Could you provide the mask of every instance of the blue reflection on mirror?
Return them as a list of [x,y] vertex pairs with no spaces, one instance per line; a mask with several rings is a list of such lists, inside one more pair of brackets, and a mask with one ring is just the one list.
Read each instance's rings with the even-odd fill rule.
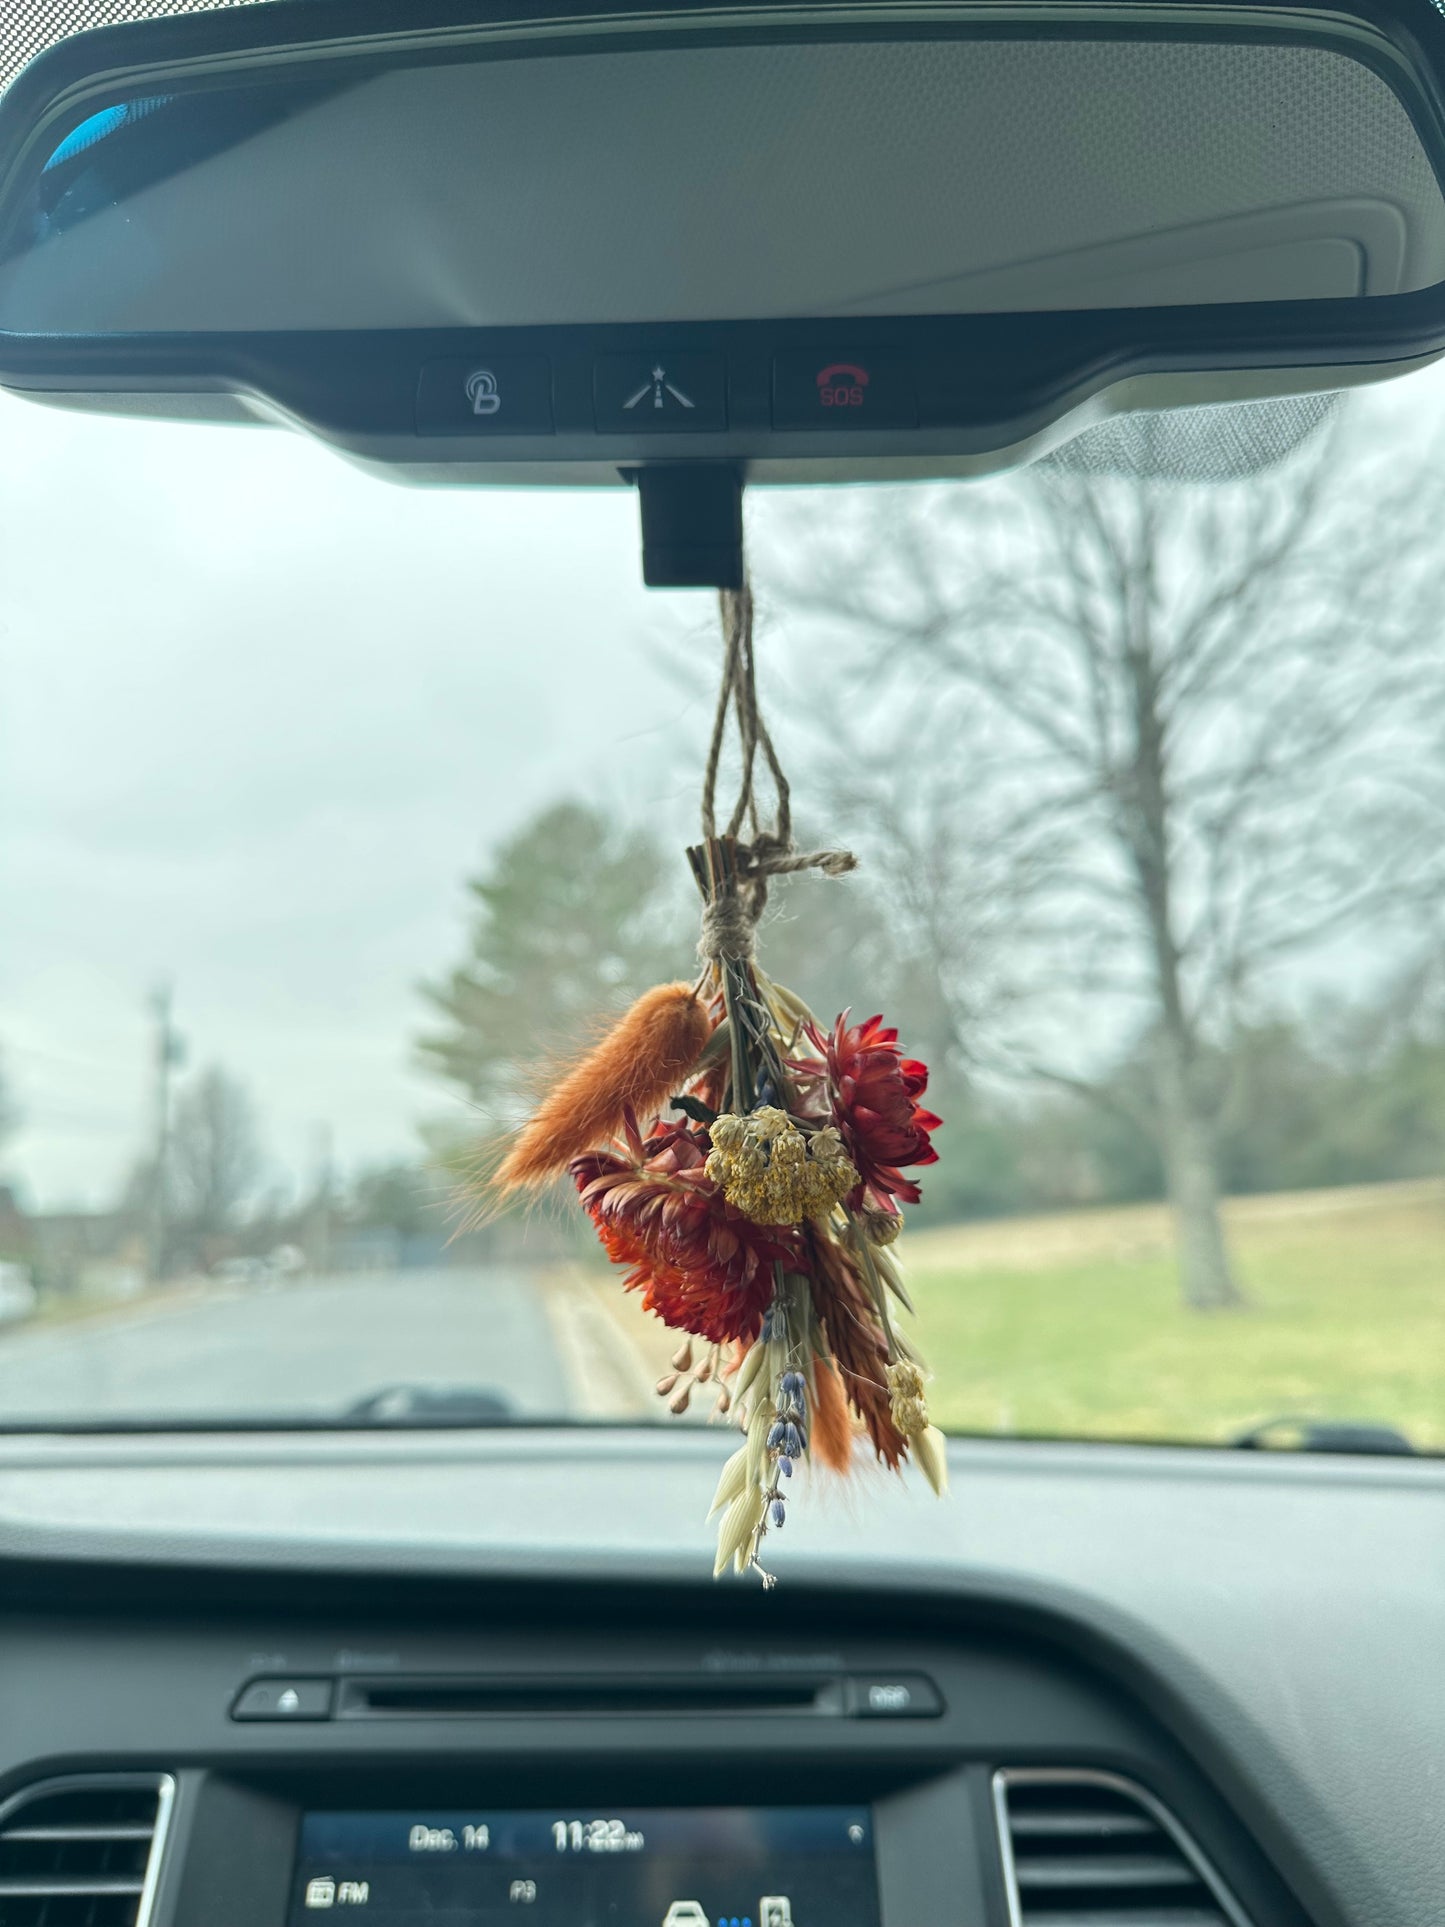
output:
[[165,94],[145,97],[107,107],[91,115],[70,132],[53,151],[45,163],[42,172],[47,172],[95,145],[124,126],[132,123],[166,104],[173,96]]

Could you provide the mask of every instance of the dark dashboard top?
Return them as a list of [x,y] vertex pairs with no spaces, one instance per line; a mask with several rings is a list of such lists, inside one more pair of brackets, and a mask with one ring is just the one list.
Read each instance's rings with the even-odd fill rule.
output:
[[908,1653],[936,1636],[1033,1641],[1115,1683],[1248,1823],[1317,1922],[1433,1927],[1445,1881],[1445,1831],[1438,1826],[1439,1741],[1445,1714],[1445,1465],[1131,1448],[955,1443],[951,1502],[863,1487],[790,1526],[775,1593],[712,1584],[702,1512],[726,1441],[706,1434],[510,1432],[440,1437],[9,1440],[0,1451],[0,1571],[10,1609],[83,1631],[97,1611],[143,1625],[159,1616],[175,1638],[228,1628],[232,1695],[254,1629],[282,1614],[305,1625],[307,1665],[383,1622],[441,1637],[447,1628],[526,1624],[540,1640],[574,1638],[579,1625],[620,1629],[646,1654],[666,1627],[713,1648],[905,1632]]

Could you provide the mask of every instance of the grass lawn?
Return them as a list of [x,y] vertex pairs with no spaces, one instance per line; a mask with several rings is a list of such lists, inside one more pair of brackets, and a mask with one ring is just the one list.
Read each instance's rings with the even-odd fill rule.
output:
[[1416,1183],[1231,1200],[1226,1208],[1227,1230],[1249,1306],[1231,1313],[1193,1314],[1179,1305],[1166,1212],[1157,1205],[936,1229],[906,1236],[901,1249],[919,1314],[917,1337],[936,1374],[930,1397],[937,1422],[957,1431],[1219,1440],[1267,1417],[1286,1414],[1391,1421],[1423,1448],[1445,1451],[1445,1183]]
[[[1063,1213],[906,1233],[900,1248],[918,1313],[917,1339],[936,1375],[929,1396],[936,1421],[951,1430],[1220,1442],[1262,1420],[1279,1415],[1373,1419],[1395,1424],[1421,1448],[1445,1451],[1445,1183],[1413,1183],[1234,1199],[1226,1205],[1228,1235],[1248,1301],[1247,1309],[1201,1316],[1179,1303],[1168,1213],[1157,1205]],[[665,1372],[680,1336],[665,1329],[597,1263],[576,1270],[639,1360],[640,1407],[656,1410],[644,1381]]]

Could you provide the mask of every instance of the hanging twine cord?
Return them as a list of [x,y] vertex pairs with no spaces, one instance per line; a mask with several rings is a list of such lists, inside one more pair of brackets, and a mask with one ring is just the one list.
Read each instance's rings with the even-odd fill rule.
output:
[[[754,605],[750,585],[738,589],[719,592],[724,645],[723,671],[704,776],[702,800],[703,866],[695,864],[706,893],[698,955],[710,963],[744,962],[753,956],[755,931],[767,902],[770,878],[812,870],[838,877],[856,868],[857,858],[844,849],[799,850],[792,838],[791,789],[758,706],[754,649]],[[716,796],[720,764],[730,718],[734,724],[741,757],[739,789],[725,828],[719,837]],[[759,810],[756,783],[760,758],[772,786],[775,801],[771,820],[765,822]]]

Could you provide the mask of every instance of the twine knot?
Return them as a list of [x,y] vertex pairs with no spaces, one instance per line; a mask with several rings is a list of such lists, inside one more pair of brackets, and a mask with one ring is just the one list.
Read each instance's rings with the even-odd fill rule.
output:
[[766,905],[770,878],[814,869],[830,877],[842,876],[858,867],[854,853],[840,849],[800,850],[774,833],[762,832],[750,843],[726,846],[718,880],[704,903],[698,954],[706,962],[749,961],[754,955],[756,930]]

